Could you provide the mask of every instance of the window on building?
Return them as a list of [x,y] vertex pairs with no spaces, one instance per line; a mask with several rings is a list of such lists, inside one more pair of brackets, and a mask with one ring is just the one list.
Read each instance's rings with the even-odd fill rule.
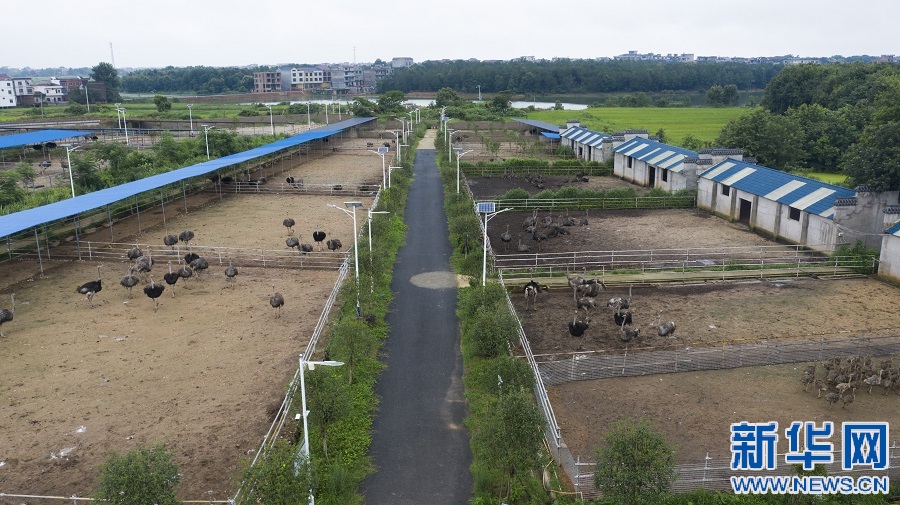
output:
[[668,175],[669,171],[667,170],[662,170],[661,173],[661,178],[663,182],[667,182],[668,180]]
[[726,185],[722,185],[721,188],[721,194],[725,196],[729,196],[730,194],[730,186]]
[[629,156],[626,157],[627,163],[627,168],[632,168],[633,164],[633,158]]
[[797,208],[791,207],[789,207],[789,212],[788,217],[790,220],[799,221],[801,216],[801,210]]

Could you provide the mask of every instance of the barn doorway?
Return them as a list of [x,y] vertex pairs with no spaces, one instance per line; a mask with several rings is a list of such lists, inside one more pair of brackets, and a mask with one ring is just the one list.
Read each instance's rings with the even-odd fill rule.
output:
[[648,171],[649,177],[648,186],[651,188],[655,187],[656,177],[656,168],[652,166],[648,166]]
[[749,225],[750,223],[752,209],[752,205],[751,201],[741,198],[740,201],[739,217],[739,221]]

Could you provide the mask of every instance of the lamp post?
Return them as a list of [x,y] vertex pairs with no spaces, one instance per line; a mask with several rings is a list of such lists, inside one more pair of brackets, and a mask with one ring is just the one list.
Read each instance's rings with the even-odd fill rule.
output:
[[326,125],[329,124],[328,111],[328,104],[325,104],[324,110],[325,108],[326,121]]
[[332,204],[327,204],[327,206],[337,209],[352,217],[353,221],[354,254],[354,259],[355,273],[357,288],[357,297],[356,304],[357,316],[360,316],[359,288],[358,250],[357,237],[356,208],[363,206],[362,202],[354,201],[349,202],[344,202],[345,206],[352,209],[352,212]]
[[371,207],[368,211],[367,221],[368,231],[369,250],[370,256],[370,261],[371,263],[372,245],[372,234],[371,230],[372,222],[372,216],[375,214],[389,214],[389,211],[374,211]]
[[307,105],[307,115],[308,131],[311,130],[310,106],[310,102],[307,102],[306,107]]
[[482,101],[481,88],[480,84],[476,85],[478,89],[478,101],[480,102]]
[[87,81],[84,81],[83,83],[85,91],[86,104],[87,108],[87,112],[90,112],[90,108],[89,95],[88,90]]
[[484,214],[484,225],[483,230],[484,234],[483,239],[483,263],[482,286],[486,286],[486,266],[487,250],[488,236],[487,225],[489,220],[498,214],[507,211],[512,210],[511,208],[507,208],[494,212],[494,202],[480,202],[476,204],[478,212]]
[[122,123],[124,126],[125,136],[126,142],[126,146],[129,145],[129,144],[126,115],[126,109],[122,108],[121,109],[117,109],[122,115]]
[[[464,155],[472,152],[472,150],[461,152],[457,152],[457,159],[456,182],[456,193],[458,194],[460,191],[460,158]],[[458,151],[462,151],[459,148]]]
[[405,118],[397,117],[394,118],[401,122],[401,138],[405,140],[406,136],[406,127]]
[[189,109],[190,129],[190,136],[193,137],[193,129],[192,114],[192,110],[193,104],[187,104],[187,108]]
[[119,113],[121,112],[120,109],[121,103],[116,103],[113,105],[115,105],[117,112],[117,116],[118,128],[121,129],[122,125]]
[[401,150],[401,144],[400,133],[397,131],[393,130],[389,130],[389,132],[395,135],[395,141],[397,145],[397,159],[400,159],[402,165]]
[[208,160],[210,159],[210,153],[208,139],[208,132],[209,130],[214,128],[214,126],[202,125],[200,126],[204,129],[205,135],[205,139],[206,149]]
[[[383,152],[371,150],[366,151],[379,155],[381,157],[382,165],[383,179],[383,183],[382,187],[387,189],[387,183],[385,161],[385,153]],[[385,150],[388,148],[383,148]]]
[[71,162],[70,153],[80,148],[81,146],[70,147],[66,146],[67,156],[67,161],[70,178],[71,189],[73,199],[76,195],[75,192],[73,175]]
[[273,110],[271,105],[264,105],[269,109],[270,115],[270,121],[271,133],[274,138],[275,135],[274,125],[273,118]]
[[[307,365],[310,371],[314,370],[316,365],[329,366],[341,366],[345,363],[336,361],[305,361],[301,355],[300,362],[300,374],[301,396],[304,437],[304,455],[308,464],[309,460],[309,450],[308,427],[307,417],[309,413],[306,406],[305,382],[304,373],[304,369]],[[310,488],[309,501],[310,504],[314,504],[314,496]]]
[[452,135],[458,131],[460,130],[447,129],[448,135],[448,162],[452,162]]

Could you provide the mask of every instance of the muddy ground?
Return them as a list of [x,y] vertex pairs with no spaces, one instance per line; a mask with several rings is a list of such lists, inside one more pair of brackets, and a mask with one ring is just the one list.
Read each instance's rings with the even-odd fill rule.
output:
[[520,188],[532,195],[535,195],[546,189],[556,191],[565,187],[574,187],[580,189],[589,189],[597,191],[629,187],[634,189],[638,195],[645,193],[649,190],[615,177],[605,177],[601,176],[587,177],[587,182],[575,181],[573,176],[542,176],[543,182],[539,185],[528,182],[521,176],[501,176],[487,177],[471,176],[466,178],[473,195],[478,199],[489,199],[503,194],[511,189]]
[[[17,295],[15,319],[3,325],[0,352],[0,490],[6,493],[64,496],[93,494],[100,468],[110,451],[125,452],[139,444],[166,443],[179,465],[182,478],[178,495],[185,500],[226,499],[233,496],[242,459],[253,457],[284,396],[284,392],[337,277],[337,271],[241,268],[233,288],[227,285],[223,266],[213,265],[196,281],[176,285],[176,298],[169,287],[161,296],[158,311],[137,285],[132,300],[118,282],[127,269],[126,259],[104,265],[102,291],[96,295],[93,309],[74,288],[97,277],[96,263],[48,260],[42,277],[37,262],[16,261],[0,264],[0,307],[8,308],[10,292]],[[232,247],[283,248],[287,230],[280,224],[288,213],[298,222],[297,231],[307,237],[316,225],[352,245],[352,220],[326,204],[342,205],[345,198],[301,195],[227,195],[221,200],[208,194],[188,197],[188,212],[167,205],[168,232],[193,229],[200,244]],[[291,168],[288,173],[314,179],[360,182],[382,176],[379,157],[338,154]],[[115,239],[123,242],[160,243],[165,232],[160,213],[142,212],[142,234],[138,237],[136,221],[121,221],[114,224]],[[283,314],[277,319],[268,301],[274,287],[286,298]],[[109,229],[99,229],[92,238],[109,242]],[[153,267],[159,282],[165,265]]]

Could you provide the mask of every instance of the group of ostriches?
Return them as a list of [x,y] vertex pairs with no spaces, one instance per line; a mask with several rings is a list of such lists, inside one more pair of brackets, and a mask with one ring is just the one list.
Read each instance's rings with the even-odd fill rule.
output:
[[855,393],[857,389],[866,388],[870,395],[874,386],[880,387],[882,396],[892,391],[900,395],[900,370],[893,365],[892,359],[883,359],[876,365],[870,356],[865,357],[857,355],[849,357],[845,361],[841,356],[836,356],[822,363],[823,373],[822,377],[818,377],[816,364],[808,365],[800,381],[807,392],[812,385],[817,391],[817,398],[822,398],[825,392],[824,399],[830,406],[839,401],[842,403],[842,408],[847,408],[856,398]]
[[[293,236],[294,228],[296,221],[290,217],[286,217],[282,223],[288,230],[288,237],[285,242],[287,247],[290,249],[296,248],[300,253],[307,254],[311,253],[314,249],[312,244],[306,243],[302,243],[302,236],[298,234],[297,238]],[[321,251],[323,242],[327,236],[325,232],[320,230],[317,225],[312,234],[313,239],[319,251]],[[330,251],[337,251],[342,248],[342,244],[340,240],[336,239],[329,239],[325,244]]]
[[[536,209],[532,215],[525,218],[522,224],[523,231],[531,235],[532,240],[538,244],[538,248],[540,251],[543,242],[560,236],[572,234],[567,227],[588,225],[587,212],[585,210],[585,217],[577,218],[566,215],[560,215],[555,221],[552,215],[548,213],[545,217],[538,219],[537,215],[538,211]],[[508,251],[513,237],[509,230],[509,224],[506,229],[500,236],[501,241],[504,245],[504,249]],[[522,235],[518,234],[517,252],[522,253],[526,253],[530,251],[530,246],[526,243],[522,243]]]
[[[598,308],[597,298],[605,287],[603,283],[595,279],[588,279],[577,276],[567,278],[569,286],[573,289],[573,297],[576,308],[572,321],[568,322],[569,334],[576,337],[583,337],[591,325],[590,310]],[[606,308],[612,308],[612,321],[619,330],[620,339],[624,342],[628,342],[640,336],[640,330],[634,326],[633,313],[630,309],[632,305],[632,291],[630,287],[628,297],[614,297],[606,300]],[[525,310],[536,310],[536,301],[538,293],[542,290],[541,286],[532,279],[523,289],[525,296]],[[676,327],[675,322],[670,321],[657,325],[657,334],[664,337],[674,335]],[[584,317],[579,319],[580,311],[584,309]]]

